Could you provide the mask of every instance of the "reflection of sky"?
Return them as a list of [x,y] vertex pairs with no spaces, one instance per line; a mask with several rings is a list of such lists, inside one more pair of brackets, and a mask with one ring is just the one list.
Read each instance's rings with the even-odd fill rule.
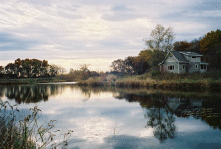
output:
[[[216,146],[220,146],[221,138],[220,140],[221,131],[213,129],[205,123],[200,120],[195,119],[191,117],[187,118],[176,118],[175,122],[176,128],[176,138],[166,140],[162,145],[153,135],[153,129],[149,127],[145,129],[148,119],[143,118],[146,111],[141,108],[138,102],[134,102],[130,103],[125,100],[118,100],[113,98],[113,93],[105,92],[96,93],[91,92],[89,97],[87,94],[83,94],[81,90],[77,88],[72,88],[66,87],[61,90],[58,95],[50,96],[48,102],[40,102],[36,104],[21,104],[19,106],[24,112],[35,105],[42,110],[42,116],[38,123],[46,123],[50,120],[57,120],[55,129],[61,130],[64,132],[68,130],[73,130],[72,136],[69,141],[69,147],[90,148],[211,148]],[[10,102],[15,103],[11,99]]]

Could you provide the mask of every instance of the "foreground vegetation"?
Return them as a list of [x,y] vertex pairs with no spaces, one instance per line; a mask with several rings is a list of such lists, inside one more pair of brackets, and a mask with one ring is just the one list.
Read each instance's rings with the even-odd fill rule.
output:
[[7,149],[33,149],[49,147],[54,148],[60,147],[64,148],[68,145],[67,141],[71,135],[71,131],[66,132],[68,133],[62,134],[64,135],[63,140],[59,140],[61,134],[57,135],[59,131],[53,131],[54,125],[55,120],[51,120],[47,125],[41,124],[43,125],[38,125],[38,121],[41,110],[36,107],[30,109],[30,114],[26,115],[23,119],[18,119],[21,114],[19,115],[19,111],[16,106],[13,106],[8,103],[10,102],[3,102],[0,98],[0,148]]

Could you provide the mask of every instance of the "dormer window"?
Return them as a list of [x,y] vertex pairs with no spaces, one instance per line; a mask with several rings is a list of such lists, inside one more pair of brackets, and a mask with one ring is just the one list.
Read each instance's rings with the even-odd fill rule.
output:
[[192,56],[192,58],[196,58],[196,56]]

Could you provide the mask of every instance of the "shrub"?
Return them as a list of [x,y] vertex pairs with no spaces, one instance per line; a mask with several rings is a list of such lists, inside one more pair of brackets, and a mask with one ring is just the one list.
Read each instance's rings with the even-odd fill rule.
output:
[[116,80],[117,78],[117,76],[111,74],[107,76],[106,79],[111,86]]

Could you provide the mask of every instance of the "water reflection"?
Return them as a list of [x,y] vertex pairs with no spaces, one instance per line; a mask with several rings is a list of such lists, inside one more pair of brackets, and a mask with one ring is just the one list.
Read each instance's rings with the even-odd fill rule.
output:
[[[63,107],[57,110],[58,106],[55,104],[50,107],[54,108],[53,110],[48,108],[49,113],[56,113],[61,121],[68,121],[66,116],[73,124],[69,124],[80,128],[83,121],[84,124],[82,128],[86,137],[89,132],[89,137],[97,138],[101,138],[107,141],[114,141],[114,138],[122,139],[129,138],[135,138],[132,136],[126,135],[121,132],[125,129],[120,127],[125,123],[128,122],[128,128],[133,122],[128,121],[134,120],[132,111],[129,116],[126,105],[123,105],[119,110],[118,105],[120,103],[138,103],[139,108],[143,110],[143,113],[138,113],[143,119],[142,124],[146,131],[151,131],[152,134],[160,143],[165,144],[168,140],[178,138],[179,119],[183,119],[187,121],[191,118],[205,122],[213,128],[221,130],[221,93],[212,93],[204,92],[206,93],[184,92],[171,92],[159,90],[137,89],[126,89],[110,87],[79,87],[75,85],[47,84],[40,84],[38,85],[20,85],[0,86],[0,96],[11,100],[15,100],[18,104],[25,103],[33,103],[49,101],[55,99],[55,97],[62,98],[61,104],[68,103]],[[106,100],[106,93],[111,94],[112,96],[110,104],[104,100],[103,101],[95,102],[94,95],[102,95]],[[86,107],[81,105],[79,101],[75,101],[76,93],[83,103],[90,103],[90,106]],[[62,96],[58,96],[67,90],[69,90],[67,97]],[[115,118],[119,121],[113,121],[112,118],[118,116],[122,116],[122,118]],[[117,104],[111,105],[114,98]],[[107,133],[104,128],[109,131],[112,133]],[[130,131],[135,131],[137,130],[130,129]],[[94,133],[95,130],[100,133]],[[109,134],[113,134],[112,138]],[[135,108],[133,113],[136,113]],[[88,117],[84,116],[88,114]],[[78,134],[82,134],[82,131]],[[105,124],[106,127],[102,126]],[[76,92],[74,90],[80,91]],[[103,136],[103,138],[99,136]]]
[[47,101],[49,97],[49,96],[54,95],[58,93],[59,93],[58,87],[57,86],[39,85],[28,86],[20,85],[9,85],[11,86],[7,86],[1,87],[1,96],[5,95],[8,99],[15,100],[17,104],[26,103],[35,103],[39,102],[43,100],[43,101]]
[[153,132],[155,137],[162,143],[168,138],[172,138],[171,139],[175,138],[175,116],[168,111],[168,110],[163,107],[154,107],[156,108],[151,108],[145,115],[146,118],[150,120],[147,122],[147,126],[154,128],[154,132]]
[[141,106],[145,109],[146,113],[144,115],[145,118],[148,119],[147,124],[147,128],[149,127],[154,128],[153,134],[162,144],[166,139],[170,138],[172,139],[176,137],[176,130],[175,121],[177,117],[185,118],[189,117],[193,117],[200,120],[204,121],[215,129],[218,128],[221,130],[221,98],[220,94],[211,94],[210,96],[208,92],[203,95],[198,93],[183,93],[177,92],[179,93],[172,93],[166,92],[162,93],[161,91],[149,91],[146,93],[138,91],[126,90],[121,89],[115,97],[115,98],[120,99],[124,99],[130,102],[139,102]]

